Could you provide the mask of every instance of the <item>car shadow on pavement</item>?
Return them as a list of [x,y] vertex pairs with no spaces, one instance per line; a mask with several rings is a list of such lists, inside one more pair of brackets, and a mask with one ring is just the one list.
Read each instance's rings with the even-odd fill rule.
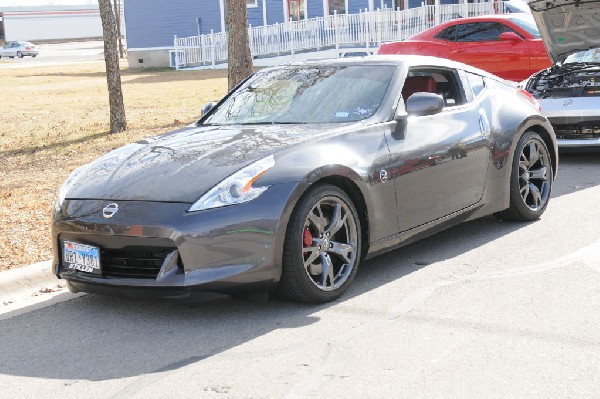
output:
[[[552,197],[558,197],[600,185],[600,149],[593,152],[567,152],[561,151],[559,154],[559,163],[558,172],[552,194]],[[593,173],[589,173],[589,168],[596,168]],[[583,170],[588,170],[588,173],[582,173]]]
[[[261,302],[228,298],[192,305],[89,295],[84,296],[0,321],[0,374],[66,380],[103,381],[179,369],[228,350],[279,329],[293,329],[321,322],[318,312],[357,298],[395,280],[409,276],[429,264],[448,260],[527,226],[521,223],[500,223],[492,217],[488,217],[463,224],[403,248],[363,262],[352,286],[340,300],[329,304],[311,305],[292,303],[276,299]],[[388,298],[392,304],[403,300],[403,294]]]

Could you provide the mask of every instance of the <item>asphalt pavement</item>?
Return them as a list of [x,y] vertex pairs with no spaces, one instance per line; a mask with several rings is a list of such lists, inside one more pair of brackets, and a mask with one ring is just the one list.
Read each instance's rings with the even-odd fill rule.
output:
[[[399,397],[545,397],[597,397],[600,384],[600,212],[600,154],[563,156],[551,203],[541,220],[530,223],[507,223],[487,217],[461,225],[414,244],[363,263],[351,288],[339,301],[315,307],[276,300],[224,299],[189,305],[53,292],[48,299],[0,314],[0,384],[4,397],[120,398],[169,397],[275,398],[338,397],[366,398]],[[24,296],[13,303],[30,300],[32,294],[56,279],[19,287]]]

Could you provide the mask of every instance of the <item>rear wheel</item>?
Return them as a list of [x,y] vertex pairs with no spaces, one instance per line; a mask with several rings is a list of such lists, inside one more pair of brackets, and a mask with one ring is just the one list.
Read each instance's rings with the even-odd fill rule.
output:
[[545,210],[549,202],[552,186],[553,174],[551,157],[545,143],[537,133],[529,131],[525,133],[518,142],[513,162],[510,186],[510,207],[504,211],[496,213],[495,216],[502,220],[521,221],[531,221],[539,218]]
[[23,58],[23,53],[20,51],[18,51],[16,55],[17,55],[18,58]]
[[281,280],[277,292],[285,298],[296,301],[318,303],[328,302],[337,299],[348,288],[356,273],[360,259],[361,237],[360,221],[355,208],[349,197],[335,185],[320,185],[308,192],[302,199],[291,217],[285,237]]

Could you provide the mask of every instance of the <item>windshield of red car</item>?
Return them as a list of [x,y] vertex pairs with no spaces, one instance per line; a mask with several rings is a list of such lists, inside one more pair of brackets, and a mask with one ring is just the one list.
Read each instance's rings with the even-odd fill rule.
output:
[[517,17],[509,18],[510,21],[521,28],[526,31],[530,34],[535,38],[541,38],[539,31],[532,16],[528,15],[524,15],[521,17]]
[[341,123],[362,120],[372,116],[378,109],[387,91],[396,67],[381,65],[342,65],[330,66],[321,66],[285,67],[258,72],[224,101],[204,120],[202,124],[248,124]]

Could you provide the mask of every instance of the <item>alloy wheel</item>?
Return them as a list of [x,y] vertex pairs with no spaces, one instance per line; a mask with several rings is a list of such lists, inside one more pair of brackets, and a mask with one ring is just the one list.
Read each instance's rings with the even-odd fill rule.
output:
[[526,206],[532,211],[536,211],[544,207],[549,199],[551,183],[549,179],[549,173],[551,168],[549,155],[545,147],[539,140],[532,138],[525,145],[520,155],[519,166],[519,186],[521,198]]
[[329,196],[321,199],[314,204],[305,221],[302,237],[303,243],[303,264],[308,277],[317,288],[323,291],[333,291],[343,285],[349,278],[356,264],[357,258],[358,231],[356,221],[347,204],[339,198]]

